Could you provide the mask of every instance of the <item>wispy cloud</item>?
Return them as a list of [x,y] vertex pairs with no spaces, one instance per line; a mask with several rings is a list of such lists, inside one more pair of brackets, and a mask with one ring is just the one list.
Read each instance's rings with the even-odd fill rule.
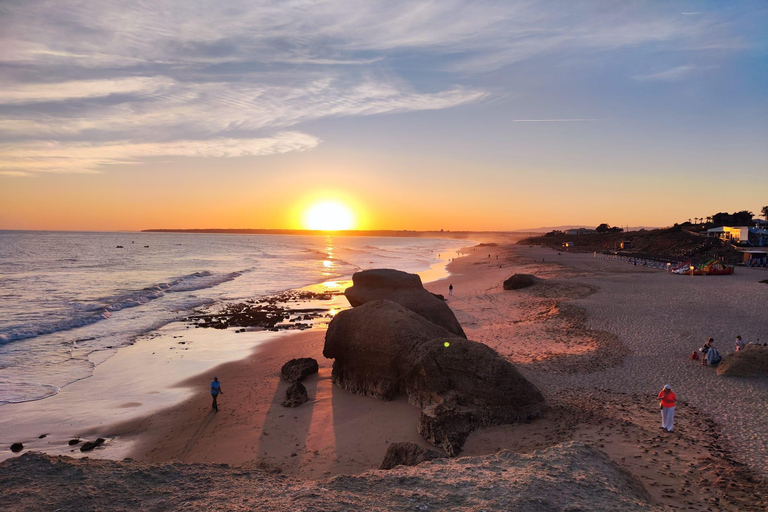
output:
[[[362,116],[446,109],[481,101],[491,94],[470,77],[540,57],[563,56],[645,47],[681,51],[738,47],[738,36],[705,16],[685,17],[628,3],[580,2],[500,2],[380,0],[318,2],[314,0],[234,0],[216,3],[200,0],[156,0],[149,2],[58,0],[27,0],[0,5],[3,27],[0,33],[0,62],[6,69],[0,88],[0,136],[6,143],[0,157],[0,169],[5,175],[35,172],[93,172],[101,167],[164,155],[232,156],[239,153],[253,155],[311,149],[319,140],[312,137],[287,143],[284,134],[305,122],[329,117]],[[634,77],[638,80],[678,80],[694,70],[688,65]],[[429,82],[414,79],[414,62],[429,63],[417,73],[440,76]],[[515,122],[581,122],[593,119],[523,119]]]
[[698,69],[698,67],[693,65],[683,65],[660,71],[651,73],[636,75],[632,77],[634,80],[643,81],[650,81],[673,82],[680,81],[686,79]]
[[316,137],[299,132],[283,132],[272,137],[243,139],[220,138],[205,140],[185,140],[161,143],[137,143],[129,141],[117,141],[99,144],[80,142],[37,142],[0,146],[3,156],[0,162],[0,174],[15,176],[23,176],[33,172],[60,173],[97,173],[104,166],[135,163],[141,159],[152,157],[171,157],[228,158],[250,156],[259,156],[299,151],[305,151],[316,147],[320,141]]
[[564,118],[560,119],[515,119],[511,122],[584,122],[597,121],[600,119],[592,118]]

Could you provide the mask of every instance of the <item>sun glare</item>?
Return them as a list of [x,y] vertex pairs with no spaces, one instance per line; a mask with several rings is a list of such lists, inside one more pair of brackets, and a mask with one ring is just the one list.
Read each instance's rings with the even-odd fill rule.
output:
[[315,205],[308,209],[305,214],[304,223],[307,229],[331,231],[352,229],[354,225],[354,219],[352,214],[346,206],[336,202],[324,202]]

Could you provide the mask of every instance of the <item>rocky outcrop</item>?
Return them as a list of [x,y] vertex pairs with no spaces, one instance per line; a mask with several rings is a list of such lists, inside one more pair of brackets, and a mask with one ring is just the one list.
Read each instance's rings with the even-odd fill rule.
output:
[[503,282],[503,290],[513,290],[520,289],[532,286],[541,280],[541,279],[529,274],[514,274],[513,276]]
[[319,369],[317,361],[312,358],[300,358],[296,359],[293,359],[284,364],[281,369],[281,378],[288,382],[297,382],[314,373],[317,373]]
[[99,438],[92,442],[90,441],[83,443],[83,444],[80,448],[80,452],[85,452],[90,451],[101,445],[105,442],[105,438]]
[[451,333],[398,304],[390,301],[380,300],[366,303],[355,308],[339,312],[330,323],[326,334],[323,355],[327,358],[334,359],[332,379],[335,384],[355,394],[372,396],[389,401],[399,394],[405,394],[405,378],[412,366],[409,361],[409,355],[416,345],[433,339],[451,337]]
[[418,275],[391,269],[371,269],[353,274],[353,286],[346,289],[345,295],[353,308],[375,300],[387,300],[395,302],[452,333],[463,337],[467,337],[449,306],[424,288]]
[[328,326],[323,355],[334,360],[332,376],[334,383],[354,393],[375,396],[388,401],[401,393],[407,395],[409,401],[423,410],[418,430],[428,441],[443,449],[450,455],[458,454],[470,432],[475,428],[526,420],[541,414],[545,406],[544,398],[535,386],[522,377],[511,364],[485,345],[456,336],[397,304],[390,301],[374,301],[338,314]]
[[389,470],[399,465],[414,466],[423,462],[445,457],[446,456],[436,451],[425,448],[413,442],[400,442],[391,444],[387,450],[385,457],[380,467],[383,470]]
[[761,346],[752,344],[754,345],[746,345],[743,350],[725,356],[717,368],[716,373],[722,376],[745,377],[768,377],[768,347]]
[[460,452],[468,435],[477,428],[529,420],[542,414],[546,407],[544,398],[540,391],[517,371],[513,365],[501,357],[492,348],[477,342],[456,338],[431,340],[416,347],[411,355],[413,365],[407,379],[408,400],[423,409],[417,431],[427,440],[453,456]]
[[12,452],[17,453],[22,451],[23,449],[24,448],[22,443],[13,443],[10,448]]
[[[435,460],[412,467],[397,467],[388,471],[368,471],[353,476],[342,475],[314,480],[273,474],[258,468],[201,463],[187,464],[176,462],[153,464],[138,462],[48,456],[36,453],[29,453],[0,462],[0,484],[4,506],[21,511],[54,510],[95,510],[108,512],[127,510],[232,510],[247,509],[265,512],[346,510],[388,512],[414,510],[458,512],[468,510],[631,512],[660,512],[671,508],[654,502],[638,478],[632,476],[601,452],[584,444],[572,442],[527,454],[518,454],[507,451],[482,456]],[[737,502],[733,509],[758,510],[764,502],[764,492]],[[695,499],[696,508],[705,509],[709,504]]]
[[292,384],[286,391],[286,400],[281,404],[285,407],[289,407],[294,408],[308,401],[308,394],[306,388],[302,383],[297,381]]

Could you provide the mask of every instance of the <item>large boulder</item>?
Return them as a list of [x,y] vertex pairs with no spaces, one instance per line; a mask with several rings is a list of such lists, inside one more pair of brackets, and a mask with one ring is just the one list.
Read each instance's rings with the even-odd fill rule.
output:
[[514,366],[484,344],[464,339],[453,338],[431,340],[416,347],[411,355],[413,365],[407,379],[407,390],[410,402],[423,408],[418,429],[424,438],[452,456],[460,452],[467,437],[477,428],[528,420],[541,415],[546,407],[544,398],[540,391],[517,371]]
[[511,364],[485,345],[456,336],[397,304],[390,301],[374,301],[338,314],[329,324],[323,355],[334,360],[332,378],[337,385],[354,393],[370,395],[387,400],[404,393],[411,403],[423,409],[418,430],[426,439],[451,455],[459,454],[470,432],[476,428],[526,420],[541,414],[545,406],[544,398],[535,386],[522,377]]
[[424,288],[418,275],[391,269],[373,269],[354,273],[353,278],[353,285],[345,290],[345,295],[353,308],[374,300],[389,300],[397,303],[452,333],[463,337],[467,337],[449,306]]
[[399,442],[391,444],[388,448],[384,459],[380,467],[383,470],[388,470],[400,465],[411,466],[415,466],[423,462],[445,457],[446,456],[436,451],[425,448],[413,442]]
[[535,276],[527,274],[514,274],[513,276],[503,282],[503,290],[514,290],[529,287],[542,280]]
[[747,377],[768,377],[768,347],[753,344],[751,345],[746,345],[743,350],[725,356],[717,368],[716,373],[722,376]]
[[417,344],[434,339],[454,336],[450,332],[392,301],[378,300],[339,312],[330,323],[326,333],[323,354],[326,358],[334,359],[332,379],[335,384],[355,394],[368,395],[387,400],[405,392],[405,378],[411,367],[407,357]]
[[281,378],[288,382],[297,382],[314,373],[318,373],[319,367],[317,361],[313,358],[300,358],[296,359],[293,359],[284,364],[281,369]]

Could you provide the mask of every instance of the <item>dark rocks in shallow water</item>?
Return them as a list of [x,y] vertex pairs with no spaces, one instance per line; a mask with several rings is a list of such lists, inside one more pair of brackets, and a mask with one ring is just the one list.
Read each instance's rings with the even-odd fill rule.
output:
[[541,279],[532,275],[526,274],[514,274],[513,276],[503,282],[503,290],[514,290],[529,287],[535,284],[541,280]]
[[43,439],[47,437],[47,434],[43,434],[39,436],[39,439]]
[[414,466],[423,462],[445,457],[446,456],[436,451],[425,448],[413,442],[400,442],[391,444],[388,448],[385,457],[380,467],[383,470],[389,470],[399,465]]
[[409,402],[423,409],[418,430],[429,441],[453,456],[459,453],[469,433],[476,428],[528,420],[541,414],[547,404],[537,388],[518,373],[514,366],[485,345],[456,336],[416,314],[390,301],[374,301],[339,313],[329,325],[323,355],[334,360],[332,378],[334,383],[351,392],[389,400],[400,394],[407,394]]
[[297,381],[292,384],[286,391],[286,400],[281,404],[285,407],[296,407],[308,401],[308,396],[306,388],[302,383]]
[[312,358],[299,358],[297,359],[293,359],[284,364],[281,369],[281,378],[288,382],[295,382],[303,380],[305,377],[318,372],[319,368],[317,361]]
[[355,394],[372,396],[389,401],[399,394],[405,393],[405,378],[411,367],[407,357],[417,344],[433,339],[450,337],[451,333],[397,303],[385,300],[379,300],[366,303],[355,308],[339,312],[330,323],[326,334],[323,356],[334,359],[332,378],[334,383]]
[[80,443],[81,441],[79,438],[77,439],[72,439],[68,441],[69,446],[73,446]]
[[17,453],[23,450],[23,448],[24,448],[22,443],[13,443],[10,448],[12,452]]
[[90,451],[101,445],[105,442],[105,438],[99,438],[95,441],[91,442],[90,441],[83,443],[83,444],[80,449],[81,452],[85,452]]
[[377,300],[387,300],[395,302],[454,334],[467,337],[451,309],[445,302],[423,288],[420,276],[392,269],[373,269],[355,273],[353,277],[353,286],[346,289],[344,293],[351,305],[357,307],[369,302]]

